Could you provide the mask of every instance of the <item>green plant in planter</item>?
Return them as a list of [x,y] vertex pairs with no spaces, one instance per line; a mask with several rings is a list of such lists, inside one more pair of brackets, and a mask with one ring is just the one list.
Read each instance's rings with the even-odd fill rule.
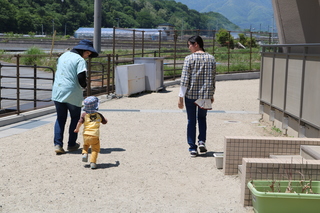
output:
[[252,180],[254,181],[249,181],[247,185],[252,194],[252,202],[255,212],[264,213],[276,212],[283,213],[299,213],[304,212],[313,213],[318,213],[320,208],[320,181],[296,181],[292,180],[282,181],[258,180]]

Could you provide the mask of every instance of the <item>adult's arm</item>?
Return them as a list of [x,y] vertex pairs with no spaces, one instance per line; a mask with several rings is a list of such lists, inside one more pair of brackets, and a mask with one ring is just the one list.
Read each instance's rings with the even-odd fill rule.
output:
[[87,79],[86,75],[86,71],[84,71],[82,72],[77,75],[79,84],[82,86],[80,87],[86,88],[87,84],[87,80],[86,77]]

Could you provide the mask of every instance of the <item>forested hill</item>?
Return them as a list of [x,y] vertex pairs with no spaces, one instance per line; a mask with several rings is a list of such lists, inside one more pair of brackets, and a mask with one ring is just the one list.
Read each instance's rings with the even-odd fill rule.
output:
[[175,0],[187,5],[190,9],[194,9],[200,12],[205,12],[212,11],[220,13],[226,17],[231,21],[240,27],[244,29],[255,28],[256,31],[269,31],[268,27],[273,26],[273,15],[272,0],[195,0]]
[[[94,0],[0,0],[0,33],[5,33],[9,32],[26,34],[31,32],[36,33],[52,34],[54,28],[58,34],[63,35],[66,29],[67,35],[73,35],[74,31],[81,27],[93,27],[94,15]],[[117,26],[124,28],[155,28],[158,24],[167,23],[174,25],[177,30],[182,29],[211,29],[222,28],[230,30],[237,30],[240,28],[232,23],[226,18],[220,14],[215,12],[209,12],[201,13],[195,10],[189,8],[184,4],[170,0],[108,0],[102,2],[102,28]]]

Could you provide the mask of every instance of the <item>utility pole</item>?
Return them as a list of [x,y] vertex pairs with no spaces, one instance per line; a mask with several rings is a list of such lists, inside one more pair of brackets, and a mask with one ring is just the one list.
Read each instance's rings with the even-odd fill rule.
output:
[[272,45],[274,41],[273,42],[274,36],[274,14],[272,17]]
[[261,33],[261,22],[260,25],[259,33]]
[[184,20],[182,20],[181,34],[181,40],[183,40],[183,28]]
[[117,21],[117,28],[119,28],[119,24],[120,18],[115,18]]
[[[66,19],[65,22],[65,31],[64,35],[66,36]],[[62,4],[64,1],[65,0],[61,0]],[[65,13],[65,15],[66,15],[66,14]]]
[[101,0],[95,0],[94,7],[94,38],[93,40],[94,48],[99,54],[101,51],[101,12],[102,4]]
[[54,33],[54,19],[52,19],[53,28],[52,33],[53,35]]

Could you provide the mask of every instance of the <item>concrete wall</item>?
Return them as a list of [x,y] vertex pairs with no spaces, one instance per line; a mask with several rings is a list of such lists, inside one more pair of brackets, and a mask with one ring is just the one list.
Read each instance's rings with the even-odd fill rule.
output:
[[[290,53],[271,53],[262,51],[262,60],[260,84],[260,112],[263,116],[264,120],[268,120],[272,121],[272,124],[290,136],[299,137],[320,137],[320,114],[318,113],[320,106],[320,97],[317,92],[320,90],[320,55],[310,54],[296,53],[293,55]],[[302,45],[298,48],[308,48]],[[320,44],[316,47],[320,48]]]

